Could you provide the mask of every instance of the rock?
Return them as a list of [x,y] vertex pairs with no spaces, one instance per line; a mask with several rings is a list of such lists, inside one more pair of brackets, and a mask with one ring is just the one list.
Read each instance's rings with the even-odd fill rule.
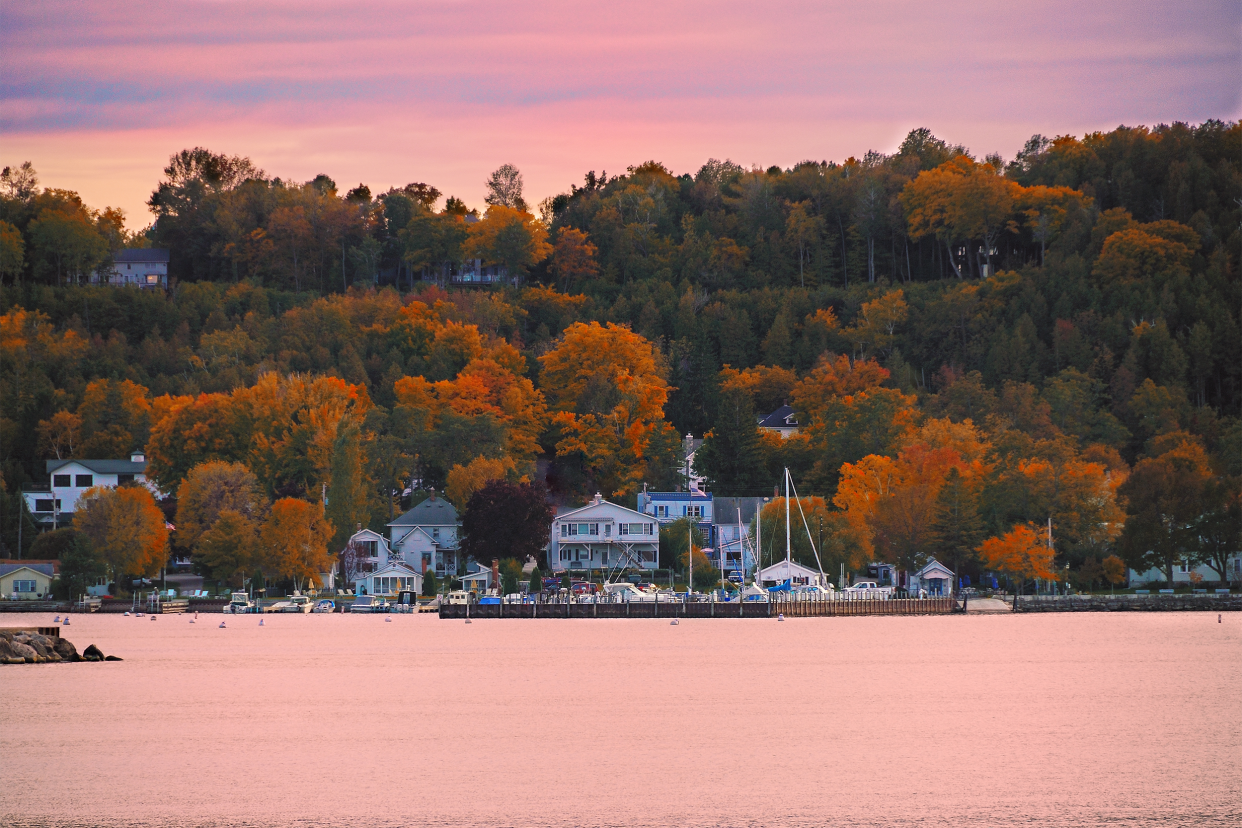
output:
[[94,644],[90,644],[82,653],[82,658],[88,661],[101,661],[104,659],[104,655]]
[[12,635],[6,637],[0,636],[0,659],[4,659],[6,664],[8,659],[16,657],[16,653],[13,649],[11,641]]
[[114,661],[118,662],[123,660],[122,658],[114,655],[108,655],[103,659],[110,662]]
[[47,658],[49,654],[49,648],[39,639],[47,639],[42,636],[32,636],[24,643],[31,648],[42,658]]
[[56,638],[54,646],[54,651],[63,659],[67,661],[76,661],[80,658],[75,646],[65,638]]
[[34,663],[40,657],[35,649],[28,645],[14,640],[10,645],[13,651],[15,656],[22,658],[27,663]]

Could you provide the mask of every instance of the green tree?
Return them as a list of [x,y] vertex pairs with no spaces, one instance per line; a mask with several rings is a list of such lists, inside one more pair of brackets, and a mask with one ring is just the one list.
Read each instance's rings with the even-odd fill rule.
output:
[[[99,578],[106,574],[106,567],[103,561],[94,551],[88,539],[80,533],[73,532],[70,544],[59,554],[60,566],[59,577],[63,593],[72,599],[84,594],[87,587],[94,585]],[[58,530],[71,532],[74,530]]]
[[978,511],[978,494],[972,482],[962,477],[957,467],[951,467],[937,496],[932,525],[931,550],[936,557],[949,565],[955,573],[960,574],[962,566],[977,559],[976,550],[985,538],[985,529]]
[[88,216],[81,211],[56,209],[45,211],[29,225],[28,231],[35,255],[36,273],[54,272],[58,286],[66,276],[79,280],[106,261],[110,254],[107,243]]
[[[701,549],[706,543],[698,524],[687,518],[682,518],[660,526],[659,535],[659,544],[660,568],[684,572],[686,563],[687,545],[691,541],[696,549]],[[696,567],[698,560],[696,556]]]
[[357,423],[350,421],[341,424],[333,448],[327,506],[324,515],[333,528],[332,549],[342,549],[359,524],[365,525],[370,522],[369,493],[373,486],[364,479],[364,461],[361,429]]
[[224,509],[219,514],[209,530],[202,534],[196,546],[195,555],[211,572],[214,578],[240,586],[239,576],[244,570],[256,568],[258,553],[258,524],[249,516],[230,509]]
[[0,220],[0,279],[6,276],[12,276],[15,284],[19,283],[25,262],[25,244],[20,233],[17,228],[8,222]]
[[543,588],[542,583],[542,574],[537,566],[531,573],[528,585],[528,593],[533,594],[541,593]]
[[425,597],[432,597],[436,596],[439,590],[439,586],[434,569],[429,568],[423,574],[423,586],[422,595]]
[[763,487],[764,473],[760,448],[760,440],[752,398],[749,393],[725,391],[721,397],[714,427],[707,435],[695,455],[695,470],[705,477],[710,490],[721,496],[743,496],[756,494]]

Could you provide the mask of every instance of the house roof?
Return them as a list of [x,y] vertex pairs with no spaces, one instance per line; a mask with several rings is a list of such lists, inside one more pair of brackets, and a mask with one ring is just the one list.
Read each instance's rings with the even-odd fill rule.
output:
[[602,500],[597,503],[593,501],[582,507],[563,513],[555,515],[555,519],[559,520],[573,516],[582,516],[590,510],[606,506],[610,506],[623,511],[640,517],[647,520],[651,520],[653,516],[644,514],[635,510],[624,507],[606,500]]
[[[818,571],[802,565],[795,561],[789,561],[790,571],[796,575],[819,575]],[[784,559],[759,571],[760,578],[769,573],[774,573],[783,571],[786,564]]]
[[76,463],[98,474],[145,474],[147,463],[143,461],[136,462],[128,460],[63,459],[65,460],[46,460],[46,471],[49,475],[68,465]]
[[917,573],[917,577],[921,578],[926,578],[934,573],[937,574],[943,574],[948,577],[952,577],[954,573],[946,566],[938,561],[933,559],[923,568]]
[[433,495],[406,512],[387,525],[392,526],[456,526],[458,522],[458,516],[455,508],[451,503],[441,497]]
[[391,560],[381,568],[358,579],[360,580],[367,579],[392,573],[395,573],[401,576],[420,575],[417,571],[402,562],[398,560]]
[[671,501],[702,500],[706,501],[714,499],[714,494],[705,492],[696,489],[688,492],[648,492],[647,496],[652,502],[657,501]]
[[114,263],[168,263],[170,259],[170,249],[158,248],[146,248],[144,249],[124,249],[116,253],[113,258]]
[[0,563],[0,577],[8,575],[23,569],[29,569],[49,577],[55,577],[59,567],[59,561],[39,560],[20,560]]
[[782,428],[797,428],[799,425],[794,416],[794,409],[788,405],[783,405],[759,421],[758,427],[763,428],[777,429]]

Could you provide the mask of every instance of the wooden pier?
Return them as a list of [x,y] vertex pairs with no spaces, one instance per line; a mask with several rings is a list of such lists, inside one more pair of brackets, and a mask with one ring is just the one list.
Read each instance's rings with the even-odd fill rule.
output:
[[794,596],[785,600],[737,602],[699,602],[687,603],[679,601],[605,603],[588,602],[504,604],[440,604],[439,615],[440,619],[555,618],[598,618],[605,619],[628,618],[751,618],[865,616],[888,615],[943,615],[958,611],[952,598],[903,599],[809,600]]

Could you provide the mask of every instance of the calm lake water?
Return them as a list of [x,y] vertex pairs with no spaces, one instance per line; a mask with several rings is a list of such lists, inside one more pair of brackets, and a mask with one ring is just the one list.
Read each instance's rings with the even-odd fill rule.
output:
[[[441,621],[433,616],[306,616],[233,617],[219,630],[220,616],[141,618],[76,615],[64,634],[81,649],[93,642],[123,663],[0,667],[0,824],[75,826],[553,825],[654,826],[1242,825],[1242,615],[1190,613],[690,621],[631,620]],[[36,617],[8,615],[0,624],[33,623]]]

